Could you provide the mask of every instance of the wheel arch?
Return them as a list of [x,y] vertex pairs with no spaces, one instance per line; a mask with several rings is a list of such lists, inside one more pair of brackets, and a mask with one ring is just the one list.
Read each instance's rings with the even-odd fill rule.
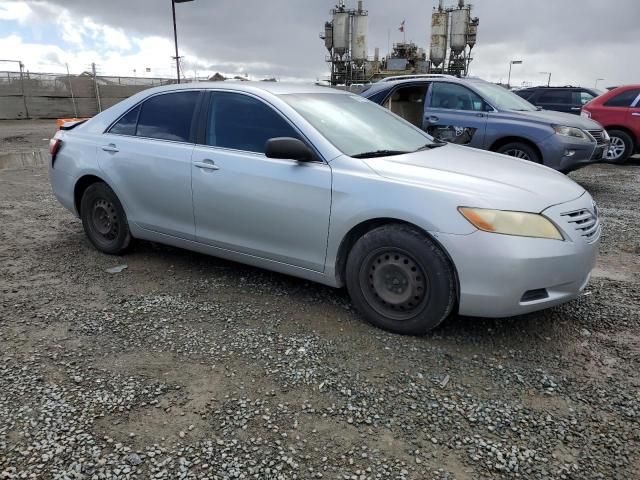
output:
[[636,134],[630,129],[627,127],[620,125],[612,125],[604,127],[607,132],[609,132],[613,130],[619,130],[624,132],[628,134],[631,138],[634,143],[634,145],[635,149],[636,149],[640,148],[640,138],[636,138]]
[[96,183],[103,183],[108,184],[104,179],[92,174],[87,174],[77,179],[74,189],[74,206],[78,215],[81,216],[81,203],[83,195],[87,188],[92,185]]
[[544,157],[540,149],[536,143],[527,138],[521,136],[514,135],[502,137],[494,141],[489,148],[489,150],[495,152],[502,147],[510,143],[514,143],[518,142],[523,143],[532,148],[538,155],[542,163],[544,163]]
[[335,264],[335,270],[336,282],[338,286],[343,286],[345,282],[346,269],[347,259],[351,250],[357,241],[367,233],[381,226],[393,224],[408,226],[417,230],[427,237],[437,245],[443,253],[449,262],[454,273],[456,293],[456,303],[453,311],[457,311],[460,293],[459,275],[455,263],[444,246],[439,242],[437,238],[422,228],[410,222],[396,218],[382,217],[365,220],[351,228],[342,239],[337,254]]

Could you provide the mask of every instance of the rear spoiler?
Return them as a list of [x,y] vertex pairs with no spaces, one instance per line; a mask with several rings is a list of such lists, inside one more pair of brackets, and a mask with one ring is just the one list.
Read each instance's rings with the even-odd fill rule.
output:
[[[59,130],[67,131],[71,130],[80,125],[86,122],[89,119],[69,119],[68,121],[64,121],[60,122],[59,126]],[[61,120],[65,120],[67,119],[63,119]]]

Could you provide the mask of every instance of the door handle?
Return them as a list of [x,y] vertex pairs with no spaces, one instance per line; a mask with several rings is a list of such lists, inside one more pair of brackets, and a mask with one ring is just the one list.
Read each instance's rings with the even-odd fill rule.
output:
[[631,115],[633,116],[640,117],[640,113],[636,112],[633,112]]
[[120,151],[119,150],[116,146],[116,145],[112,143],[113,144],[106,145],[102,147],[102,150],[106,152],[112,153],[116,153]]
[[435,116],[429,116],[427,119],[428,123],[435,123],[439,121],[439,117]]
[[571,110],[575,111],[580,110],[581,110],[581,107],[572,107]]
[[194,165],[198,168],[205,170],[210,170],[214,171],[220,169],[220,167],[216,165],[214,161],[209,159],[205,159],[205,160],[197,162],[194,162]]

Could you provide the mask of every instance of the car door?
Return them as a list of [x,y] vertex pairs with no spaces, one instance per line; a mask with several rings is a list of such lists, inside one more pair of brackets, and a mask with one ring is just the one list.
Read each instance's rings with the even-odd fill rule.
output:
[[155,94],[132,109],[119,119],[102,137],[98,150],[99,164],[124,206],[129,220],[142,228],[169,235],[189,239],[195,239],[191,185],[191,158],[194,147],[194,120],[201,92],[196,90]]
[[428,92],[423,127],[427,132],[436,138],[448,142],[480,148],[484,147],[487,122],[488,118],[486,102],[477,94],[465,86],[448,82],[433,82]]
[[640,91],[629,109],[629,121],[628,123],[629,127],[635,136],[634,140],[637,142],[636,145],[640,144]]
[[546,89],[539,93],[535,104],[543,109],[568,113],[579,113],[579,110],[575,111],[571,108],[578,105],[574,105],[573,92],[569,89],[556,89],[552,88],[550,89]]
[[320,272],[324,271],[331,204],[331,169],[325,161],[303,162],[267,158],[264,154],[267,139],[279,137],[292,137],[307,141],[300,133],[280,112],[260,98],[237,92],[213,91],[208,95],[207,110],[203,115],[205,133],[193,152],[193,201],[197,241],[221,248]]

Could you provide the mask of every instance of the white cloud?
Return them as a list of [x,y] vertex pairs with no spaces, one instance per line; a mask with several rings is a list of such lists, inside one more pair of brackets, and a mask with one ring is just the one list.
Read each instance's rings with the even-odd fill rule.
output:
[[0,4],[0,20],[18,21],[19,23],[24,24],[32,13],[32,11],[28,4],[16,2],[10,2],[8,3]]

